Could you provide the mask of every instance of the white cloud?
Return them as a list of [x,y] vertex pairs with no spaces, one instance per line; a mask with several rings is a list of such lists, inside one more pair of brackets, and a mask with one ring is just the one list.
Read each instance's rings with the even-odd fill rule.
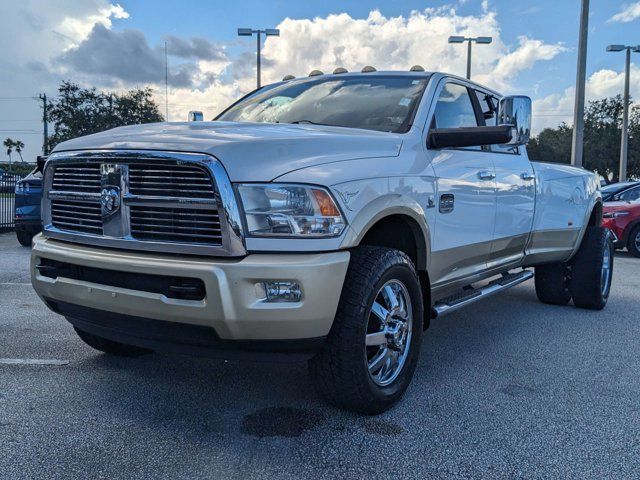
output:
[[546,44],[540,40],[533,39],[523,36],[519,38],[519,44],[518,48],[500,58],[492,74],[500,78],[512,78],[520,72],[532,68],[535,63],[542,60],[550,60],[556,57],[560,53],[568,50],[560,44]]
[[496,13],[488,10],[488,5],[481,15],[462,16],[449,7],[427,9],[421,12],[414,11],[408,17],[386,17],[376,10],[372,11],[366,19],[356,19],[344,13],[310,20],[286,19],[280,23],[281,36],[267,40],[264,50],[267,66],[263,71],[267,81],[280,80],[285,74],[304,75],[316,68],[328,72],[341,65],[351,70],[359,70],[365,65],[372,65],[381,70],[406,70],[415,64],[420,64],[428,70],[449,72],[465,75],[467,50],[464,45],[449,45],[446,40],[450,34],[470,36],[493,36],[493,44],[474,46],[472,72],[475,79],[497,89],[508,88],[519,73],[530,68],[537,62],[552,59],[565,49],[559,44],[547,44],[542,41],[525,37],[520,38],[517,46],[513,48],[503,42]]
[[[554,128],[562,122],[573,124],[573,114],[575,91],[575,87],[569,87],[561,93],[556,93],[533,102],[533,127],[534,133],[538,133],[543,129],[549,127]],[[586,90],[586,101],[610,97],[623,93],[625,73],[604,69],[594,73],[587,79]],[[640,99],[640,67],[632,64],[630,89],[632,98]]]
[[628,23],[640,18],[640,2],[636,2],[634,3],[625,5],[621,11],[610,18],[607,22],[615,22]]
[[[464,74],[466,67],[466,49],[464,45],[450,45],[445,41],[450,34],[493,36],[493,44],[473,47],[473,79],[504,92],[515,83],[519,74],[538,62],[552,59],[564,50],[564,46],[526,37],[521,37],[516,45],[507,45],[502,38],[496,13],[485,0],[478,15],[461,15],[451,6],[411,12],[408,16],[386,17],[376,10],[360,20],[345,13],[305,20],[287,18],[280,23],[281,37],[268,37],[264,48],[263,82],[278,81],[286,74],[306,75],[316,67],[328,72],[341,65],[354,72],[369,64],[381,69],[408,70],[413,64],[422,64],[426,69]],[[69,79],[100,88],[119,89],[148,85],[152,87],[164,114],[164,88],[162,71],[163,63],[159,45],[151,45],[141,31],[139,46],[146,46],[151,63],[147,62],[147,70],[131,61],[128,68],[136,70],[136,75],[100,68],[100,57],[104,61],[110,58],[105,51],[90,53],[91,45],[99,45],[94,34],[99,31],[103,37],[123,39],[136,31],[113,27],[115,21],[129,18],[128,12],[121,6],[108,0],[52,0],[44,3],[40,0],[22,0],[4,8],[0,21],[0,43],[13,45],[3,56],[6,70],[13,72],[13,78],[0,78],[0,89],[6,95],[31,96],[43,91],[53,95],[60,80]],[[221,55],[213,55],[215,45],[203,39],[185,39],[166,37],[176,54],[170,61],[171,73],[185,79],[169,89],[170,120],[185,120],[189,110],[203,110],[206,118],[211,118],[238,97],[255,87],[253,42],[247,44],[248,52],[230,61],[223,46],[219,46]],[[2,113],[4,119],[12,116],[34,118],[33,130],[42,128],[37,121],[40,115],[38,102],[28,101]],[[20,138],[27,144],[27,157],[34,157],[40,147],[40,136],[35,133]],[[68,60],[79,57],[82,52],[94,60],[81,68]]]
[[[4,74],[0,76],[0,87],[3,97],[17,97],[9,101],[0,102],[0,127],[2,138],[11,137],[25,142],[24,158],[32,160],[41,152],[42,129],[40,103],[32,99],[42,92],[52,95],[60,81],[71,77],[62,75],[51,67],[51,59],[85,38],[95,25],[99,24],[111,29],[114,19],[124,19],[129,16],[124,8],[107,0],[26,0],[14,1],[0,0],[0,45],[5,46],[2,55],[2,67]],[[11,119],[20,119],[19,123]],[[7,131],[13,129],[21,132]]]
[[73,42],[70,47],[78,44],[87,38],[95,25],[100,24],[107,28],[111,28],[112,24],[111,18],[120,19],[124,19],[129,18],[129,13],[124,10],[119,4],[110,4],[99,8],[97,12],[86,16],[67,16],[55,27],[55,31],[68,38]]

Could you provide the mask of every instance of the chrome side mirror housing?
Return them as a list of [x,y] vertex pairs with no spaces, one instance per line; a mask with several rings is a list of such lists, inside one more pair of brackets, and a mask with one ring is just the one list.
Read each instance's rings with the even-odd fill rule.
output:
[[512,140],[507,144],[516,146],[525,145],[529,142],[531,130],[532,112],[532,102],[530,98],[526,96],[506,96],[501,99],[499,104],[498,121],[498,125],[508,125],[512,127]]
[[203,121],[203,112],[199,111],[190,111],[188,115],[188,120],[189,122],[198,121]]

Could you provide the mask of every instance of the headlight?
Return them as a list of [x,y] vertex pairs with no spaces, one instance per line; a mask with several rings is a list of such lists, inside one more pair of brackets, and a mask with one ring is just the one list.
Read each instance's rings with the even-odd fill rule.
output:
[[15,192],[17,194],[19,194],[24,192],[24,186],[23,182],[18,182],[16,183]]
[[616,218],[630,215],[630,212],[626,211],[618,211],[614,212],[607,212],[603,214],[603,218]]
[[291,184],[240,184],[237,188],[244,209],[247,226],[247,232],[249,236],[322,237],[332,237],[340,235],[346,226],[346,222],[332,196],[327,190],[321,187]]

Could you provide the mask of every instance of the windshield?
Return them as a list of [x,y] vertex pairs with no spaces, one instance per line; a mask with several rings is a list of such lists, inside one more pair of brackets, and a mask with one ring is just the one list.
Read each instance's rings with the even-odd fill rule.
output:
[[315,124],[366,129],[379,131],[400,133],[408,131],[423,92],[428,81],[428,77],[363,75],[339,78],[335,76],[309,79],[265,87],[265,91],[258,91],[236,103],[215,119],[220,121]]

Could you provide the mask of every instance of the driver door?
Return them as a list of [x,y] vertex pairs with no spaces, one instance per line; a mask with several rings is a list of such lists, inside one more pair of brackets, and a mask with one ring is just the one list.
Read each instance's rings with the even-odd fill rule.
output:
[[[437,180],[436,213],[435,232],[433,236],[430,270],[432,285],[439,287],[486,270],[493,240],[496,214],[496,175],[491,153],[479,147],[432,150],[432,163]],[[474,92],[459,80],[443,80],[431,122],[431,128],[454,128],[483,126],[485,121],[480,117],[471,96]]]

